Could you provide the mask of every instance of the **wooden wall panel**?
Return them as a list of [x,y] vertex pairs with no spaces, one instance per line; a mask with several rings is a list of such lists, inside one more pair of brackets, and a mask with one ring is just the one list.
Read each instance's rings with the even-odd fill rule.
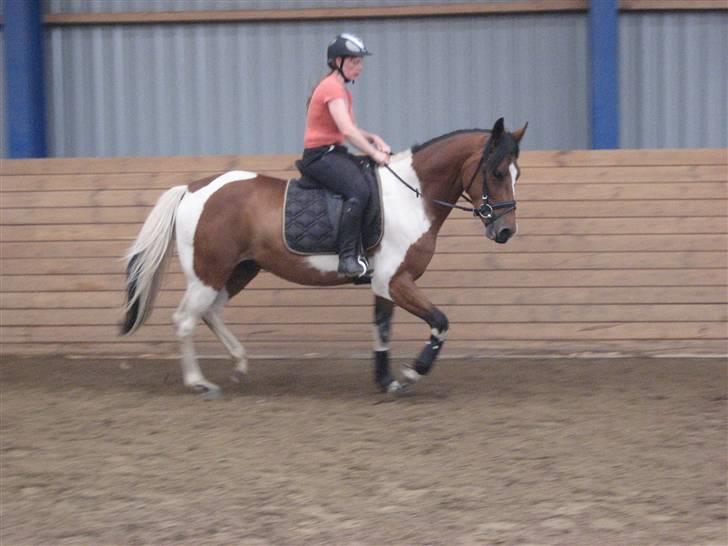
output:
[[[519,235],[504,247],[485,240],[480,223],[455,210],[444,226],[431,267],[419,283],[450,318],[451,330],[445,356],[612,354],[727,354],[728,346],[728,149],[710,150],[649,150],[524,152],[521,161],[522,177],[518,184]],[[124,277],[121,257],[136,236],[153,203],[165,188],[231,169],[250,170],[284,178],[292,175],[294,156],[221,156],[196,158],[89,158],[3,161],[0,170],[0,348],[3,354],[59,353],[64,354],[175,355],[177,350],[170,316],[183,291],[183,279],[176,261],[172,263],[156,308],[147,325],[131,338],[117,337]],[[313,288],[296,286],[264,273],[227,307],[226,318],[254,357],[366,356],[370,351],[372,298],[368,287]],[[400,310],[395,315],[393,355],[409,358],[429,335],[427,326]],[[220,356],[224,351],[202,325],[197,331],[201,353]]]

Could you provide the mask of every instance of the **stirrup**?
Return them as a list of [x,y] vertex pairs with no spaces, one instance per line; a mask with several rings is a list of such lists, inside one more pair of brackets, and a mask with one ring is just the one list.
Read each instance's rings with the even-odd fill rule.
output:
[[337,272],[351,278],[362,278],[372,273],[368,262],[364,256],[352,256],[344,258],[340,258]]
[[363,261],[366,265],[366,271],[363,275],[369,277],[373,274],[374,270],[373,266],[371,264],[366,256],[359,256],[358,259],[363,260]]

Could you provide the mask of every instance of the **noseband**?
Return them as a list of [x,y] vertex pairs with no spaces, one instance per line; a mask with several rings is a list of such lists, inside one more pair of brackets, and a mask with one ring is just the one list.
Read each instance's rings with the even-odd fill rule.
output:
[[[487,188],[487,176],[483,170],[483,186],[482,203],[480,207],[472,208],[473,216],[480,217],[486,227],[494,223],[501,217],[516,209],[516,200],[511,200],[501,201],[491,204],[490,201]],[[487,160],[487,155],[488,145],[486,145],[479,162],[467,186],[463,191],[462,196],[467,199],[467,192],[470,188]],[[504,209],[502,213],[496,216],[494,211]]]
[[[487,178],[485,172],[483,174],[483,192],[482,199],[483,203],[478,207],[466,207],[436,199],[429,199],[434,203],[454,209],[458,209],[468,212],[472,212],[474,217],[480,217],[486,227],[494,223],[501,217],[516,209],[516,201],[512,200],[502,201],[494,203],[490,203],[487,188]],[[486,162],[487,156],[488,147],[487,143],[485,148],[478,164],[467,186],[460,195],[474,205],[468,196],[467,192],[475,181],[478,173]],[[420,191],[409,184],[402,178],[387,164],[383,165],[404,185],[419,197],[424,197]],[[502,213],[496,216],[494,211],[504,209]]]

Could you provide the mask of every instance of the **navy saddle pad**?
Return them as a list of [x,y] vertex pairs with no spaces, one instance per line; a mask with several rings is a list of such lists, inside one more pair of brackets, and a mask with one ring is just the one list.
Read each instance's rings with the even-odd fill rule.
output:
[[[319,254],[338,254],[337,240],[343,201],[343,197],[322,187],[314,179],[304,176],[299,179],[288,180],[285,195],[283,223],[284,241],[289,250],[294,253],[306,255]],[[371,197],[368,205],[363,214],[362,225],[362,239],[364,248],[368,251],[377,246],[381,240],[383,233],[383,221],[380,182],[374,168],[367,166],[363,168],[367,182],[370,183]]]

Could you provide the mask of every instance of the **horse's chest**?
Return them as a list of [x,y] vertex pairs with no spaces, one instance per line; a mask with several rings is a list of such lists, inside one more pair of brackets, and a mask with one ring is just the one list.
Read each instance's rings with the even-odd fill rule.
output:
[[397,191],[384,197],[385,209],[385,229],[380,249],[376,256],[374,277],[372,287],[376,294],[389,298],[389,282],[401,268],[405,268],[415,277],[421,276],[428,264],[434,250],[434,238],[430,235],[431,222],[427,216],[422,199],[412,199],[412,195]]

